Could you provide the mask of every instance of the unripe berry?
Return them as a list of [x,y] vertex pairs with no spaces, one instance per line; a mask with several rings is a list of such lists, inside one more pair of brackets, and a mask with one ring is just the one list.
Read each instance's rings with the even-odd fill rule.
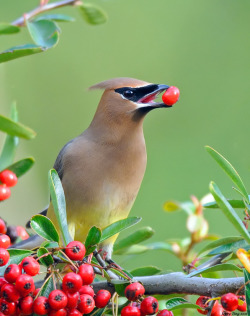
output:
[[1,234],[3,235],[0,235],[0,248],[2,248],[6,249],[10,246],[11,242],[9,236],[5,234]]
[[7,283],[3,285],[1,289],[1,297],[8,301],[16,301],[20,298],[20,294],[19,293],[16,289],[14,285],[9,283]]
[[156,315],[159,316],[174,316],[173,312],[166,309],[162,310]]
[[145,288],[144,287],[141,283],[137,282],[135,282],[133,283],[128,285],[125,289],[125,295],[129,301],[134,301],[138,300],[141,296],[143,296],[145,292]]
[[0,266],[3,266],[7,264],[9,260],[9,253],[6,249],[2,248],[0,248]]
[[33,306],[33,310],[35,314],[40,315],[44,315],[48,314],[49,309],[49,305],[48,298],[41,296],[38,297],[38,298],[34,300]]
[[7,185],[5,186],[11,187],[16,185],[18,181],[18,179],[15,173],[7,169],[1,172],[0,173],[0,182],[2,182],[2,183]]
[[67,246],[65,250],[66,255],[72,260],[77,260],[75,261],[83,260],[84,257],[86,252],[85,246],[79,241],[71,241]]
[[105,290],[102,290],[102,289],[98,291],[95,297],[95,304],[97,308],[103,308],[107,305],[110,300],[111,296],[111,293],[109,291]]
[[244,302],[242,305],[239,305],[239,303],[237,308],[239,311],[246,312],[247,308],[246,302],[246,298],[245,295],[241,295],[243,296],[240,296],[237,298]]
[[0,185],[0,201],[3,201],[7,199],[11,196],[11,191],[9,187],[8,187],[4,184],[2,185]]
[[85,314],[89,314],[93,310],[95,306],[95,303],[94,298],[87,294],[83,294],[81,295],[80,296],[80,301],[78,305],[78,309],[81,313]]
[[87,294],[93,297],[94,297],[95,293],[92,287],[88,285],[83,285],[80,289],[79,291],[80,295],[83,294]]
[[168,88],[162,96],[162,99],[165,104],[169,106],[171,106],[177,102],[179,98],[180,92],[178,88],[174,86],[172,86]]
[[22,298],[19,303],[20,309],[22,314],[25,315],[31,315],[33,312],[33,303],[34,301],[32,297],[31,296],[27,296],[23,298]]
[[24,297],[30,294],[31,292],[31,294],[35,291],[35,287],[33,278],[32,277],[28,275],[22,274],[16,279],[16,283],[15,285],[16,289],[17,289],[22,297]]
[[23,259],[20,265],[27,275],[34,276],[38,274],[40,269],[40,266],[38,262],[32,257],[27,257]]
[[151,296],[147,296],[141,303],[141,312],[146,315],[152,315],[158,312],[159,306],[157,299]]
[[223,308],[227,311],[231,311],[229,312],[236,310],[238,306],[238,298],[235,294],[231,293],[226,293],[228,294],[224,294],[221,298],[221,304]]
[[4,274],[4,278],[10,283],[15,283],[17,278],[21,275],[21,269],[19,265],[15,264],[10,264],[5,270]]
[[81,276],[73,272],[70,272],[65,275],[62,282],[62,288],[64,292],[74,293],[80,290],[80,289],[82,285],[82,280]]
[[90,264],[85,263],[85,264],[80,265],[78,273],[81,277],[82,279],[83,285],[88,285],[92,283],[94,281],[95,275],[93,268]]
[[203,310],[199,309],[196,310],[201,314],[206,315],[208,312],[209,311],[204,309],[207,307],[208,307],[207,302],[210,298],[210,297],[205,296],[201,296],[197,299],[196,304],[197,305],[198,305],[203,308]]
[[141,313],[139,308],[134,306],[129,306],[131,305],[127,306],[126,306],[122,308],[121,312],[121,316],[141,316]]
[[53,290],[49,295],[48,299],[49,301],[49,305],[52,309],[57,310],[61,309],[65,307],[66,307],[68,300],[66,295],[63,291],[59,290]]

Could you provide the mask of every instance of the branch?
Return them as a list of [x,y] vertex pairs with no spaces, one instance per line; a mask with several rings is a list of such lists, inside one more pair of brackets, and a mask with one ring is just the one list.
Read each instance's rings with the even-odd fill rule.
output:
[[56,9],[62,7],[72,5],[70,6],[77,5],[78,5],[82,2],[78,0],[64,0],[62,1],[54,2],[49,4],[43,5],[41,5],[27,13],[24,14],[24,16],[20,17],[11,23],[12,25],[19,26],[25,26],[26,22],[25,21],[30,19],[42,13]]
[[[145,294],[150,295],[154,295],[159,294],[163,295],[174,294],[183,294],[198,295],[211,296],[216,297],[229,292],[234,293],[244,284],[244,277],[233,278],[213,279],[209,278],[193,277],[188,277],[180,272],[162,275],[142,277],[137,277],[133,279],[142,282],[146,290]],[[106,289],[113,293],[116,291],[113,285],[106,282],[99,282],[97,283],[93,283],[93,287],[95,292],[101,289]],[[244,290],[243,288],[239,294],[243,294]]]

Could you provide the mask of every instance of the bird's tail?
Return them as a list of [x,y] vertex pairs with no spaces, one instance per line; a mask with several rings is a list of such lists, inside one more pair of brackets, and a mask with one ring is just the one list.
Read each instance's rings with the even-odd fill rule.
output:
[[45,239],[44,239],[38,235],[33,235],[27,239],[17,243],[17,244],[12,245],[7,249],[33,249],[38,247],[42,244],[41,243],[45,241]]

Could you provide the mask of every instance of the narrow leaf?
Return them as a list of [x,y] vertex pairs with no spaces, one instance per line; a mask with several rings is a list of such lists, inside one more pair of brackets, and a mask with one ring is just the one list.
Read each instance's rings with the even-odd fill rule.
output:
[[171,311],[172,310],[187,308],[200,309],[200,306],[193,304],[189,302],[185,299],[180,297],[175,297],[177,298],[172,298],[167,301],[166,304],[166,308]]
[[18,123],[8,118],[1,115],[0,116],[0,130],[12,136],[16,136],[27,139],[33,139],[36,135],[36,133],[31,129],[20,123]]
[[35,21],[44,20],[49,20],[61,22],[73,22],[76,20],[72,17],[67,15],[61,14],[47,14],[43,15],[35,19]]
[[227,271],[237,271],[242,272],[242,269],[237,266],[233,264],[229,264],[225,263],[223,264],[219,264],[211,267],[195,270],[189,274],[188,273],[188,277],[192,277],[196,275],[201,274],[205,272],[207,273],[210,272]]
[[229,244],[243,240],[243,238],[238,236],[232,236],[234,237],[229,237],[221,238],[212,242],[208,244],[204,247],[198,252],[198,256],[199,256],[205,252],[207,251],[223,245]]
[[123,219],[116,222],[106,227],[102,232],[102,236],[100,242],[102,242],[107,239],[116,234],[138,223],[140,220],[141,222],[141,218],[137,217],[128,217],[130,218]]
[[39,21],[27,22],[27,26],[30,34],[32,38],[36,44],[43,47],[50,48],[54,46],[58,43],[59,38],[59,34],[58,27],[53,21],[49,20],[37,20]]
[[[250,315],[250,274],[244,269],[244,273],[245,285],[245,293],[246,297],[247,309],[247,315]],[[249,283],[247,283],[248,281]]]
[[45,248],[44,247],[40,247],[37,252],[37,256],[40,257],[39,262],[45,266],[48,267],[54,263],[54,261],[51,255],[42,256],[48,253],[50,252]]
[[231,252],[235,252],[240,248],[246,249],[249,248],[249,244],[243,239],[241,239],[241,240],[233,242],[219,246],[216,248],[215,248],[206,255],[211,256],[223,253]]
[[[246,207],[246,205],[245,205],[243,200],[227,199],[228,203],[234,208],[245,209]],[[210,202],[203,205],[203,207],[211,209],[215,209],[220,207],[218,205],[214,200],[214,202]]]
[[161,272],[162,270],[157,267],[153,266],[147,266],[145,267],[137,268],[129,272],[135,277],[142,276],[148,276],[155,275]]
[[1,53],[0,54],[0,63],[6,62],[15,59],[31,55],[38,53],[40,53],[46,50],[46,48],[39,46],[31,44],[25,44],[27,45],[17,46],[13,47]]
[[96,25],[105,23],[107,20],[107,16],[105,12],[99,7],[91,3],[84,3],[79,6],[79,8],[80,12],[85,21],[92,25]]
[[63,188],[59,177],[56,171],[57,170],[51,169],[49,172],[49,185],[51,197],[51,202],[52,200],[53,207],[62,236],[65,247],[72,239],[69,233],[68,228],[67,219],[65,198]]
[[211,182],[209,187],[211,192],[214,197],[220,208],[223,212],[225,216],[229,219],[234,226],[239,232],[246,240],[249,244],[250,242],[250,237],[249,233],[238,215],[228,202],[219,189],[217,185],[213,182]]
[[8,169],[14,172],[18,178],[25,174],[33,165],[34,163],[35,162],[33,157],[29,157],[18,161],[11,165],[6,167],[6,169]]
[[6,267],[11,264],[19,264],[22,260],[24,258],[32,254],[32,252],[31,250],[15,249],[8,249],[9,255],[10,253],[10,258],[8,263],[7,264],[7,265],[0,267],[0,276],[3,276],[5,271]]
[[115,251],[114,254],[117,255],[131,255],[140,254],[148,251],[149,250],[147,246],[141,245],[133,245],[133,246],[120,250]]
[[188,215],[193,214],[195,210],[195,207],[193,203],[188,201],[189,202],[179,202],[171,200],[164,202],[163,209],[167,212],[172,212],[176,211],[181,210],[185,211]]
[[40,247],[43,247],[47,249],[54,248],[58,248],[59,246],[60,245],[56,242],[54,242],[48,241],[47,240],[43,242]]
[[114,251],[120,250],[142,242],[152,237],[152,236],[155,232],[154,231],[151,227],[143,227],[134,232],[125,238],[117,242],[116,243],[114,246]]
[[53,280],[53,276],[52,275],[49,279],[45,280],[44,284],[43,285],[42,289],[39,296],[43,296],[48,297],[51,292],[55,289],[54,286]]
[[87,255],[91,253],[95,249],[101,238],[102,232],[101,234],[101,230],[98,227],[94,226],[89,230],[85,243],[86,252],[86,256]]
[[45,216],[41,215],[37,215],[33,216],[30,222],[30,225],[31,227],[35,232],[36,233],[45,239],[49,241],[52,241],[59,242],[59,235],[54,225],[50,219]]
[[[16,136],[7,135],[5,141],[0,158],[0,170],[4,169],[9,165],[13,163],[16,151],[17,146],[19,141],[18,142],[18,137]],[[19,121],[18,120],[18,114],[16,106],[16,103],[13,103],[11,109],[11,120],[15,122]]]
[[20,27],[10,24],[6,23],[0,23],[0,35],[7,34],[11,34],[20,32]]
[[227,174],[235,184],[241,192],[245,198],[248,203],[250,202],[249,199],[248,194],[247,192],[244,184],[238,173],[229,161],[219,153],[211,147],[209,146],[205,146],[205,147],[208,152],[215,160],[220,166]]

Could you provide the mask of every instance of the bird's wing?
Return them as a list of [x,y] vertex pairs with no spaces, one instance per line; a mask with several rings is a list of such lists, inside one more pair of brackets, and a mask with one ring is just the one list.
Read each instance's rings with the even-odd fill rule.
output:
[[70,140],[67,144],[65,144],[59,153],[57,157],[53,167],[57,172],[61,180],[62,180],[63,174],[63,162],[62,164],[63,157],[69,144],[73,142],[74,139]]

